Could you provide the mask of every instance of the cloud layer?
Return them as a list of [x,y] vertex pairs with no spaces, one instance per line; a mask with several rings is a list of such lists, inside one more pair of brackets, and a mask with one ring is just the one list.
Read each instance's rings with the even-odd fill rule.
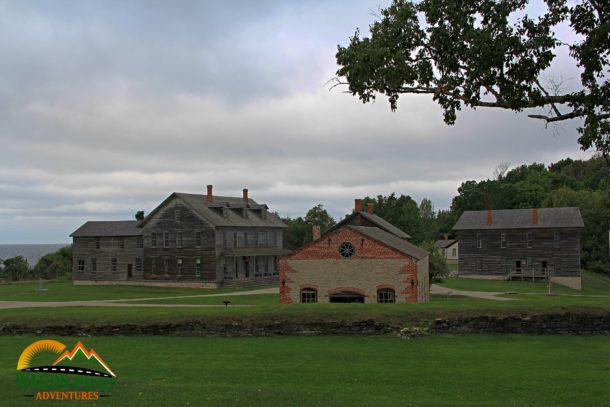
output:
[[129,3],[87,2],[16,2],[0,3],[0,89],[0,139],[3,154],[0,163],[0,243],[68,242],[68,235],[87,219],[130,219],[137,210],[149,211],[173,191],[202,192],[207,184],[214,184],[217,194],[238,195],[243,187],[250,188],[252,197],[284,215],[299,216],[320,202],[338,218],[350,210],[354,197],[394,193],[431,198],[437,207],[446,208],[463,180],[489,178],[498,163],[508,161],[515,165],[534,162],[548,163],[566,157],[587,157],[577,147],[574,122],[550,129],[520,114],[487,110],[460,112],[456,126],[444,126],[440,109],[426,97],[402,97],[398,112],[392,114],[384,100],[365,105],[337,89],[330,91],[324,83],[334,75],[336,43],[345,43],[356,27],[365,28],[371,19],[368,2],[293,2],[270,1],[223,4],[180,3],[180,8],[164,2]]

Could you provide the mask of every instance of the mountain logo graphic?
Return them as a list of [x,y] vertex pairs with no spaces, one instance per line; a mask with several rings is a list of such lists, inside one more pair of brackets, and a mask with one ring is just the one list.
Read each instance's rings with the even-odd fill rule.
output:
[[[66,346],[58,341],[46,339],[34,342],[24,349],[19,358],[17,365],[17,370],[24,372],[51,373],[66,374],[85,375],[97,377],[112,378],[116,377],[116,375],[109,366],[92,347],[89,351],[79,340],[72,350],[68,350]],[[52,363],[32,365],[34,361],[42,360],[47,360]]]

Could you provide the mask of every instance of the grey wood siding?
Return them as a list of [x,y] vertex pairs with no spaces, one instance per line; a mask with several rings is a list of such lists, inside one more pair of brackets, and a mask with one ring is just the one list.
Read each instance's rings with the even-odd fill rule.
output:
[[[569,277],[580,277],[580,233],[578,229],[541,228],[529,229],[460,230],[457,233],[460,247],[459,260],[459,275],[476,275],[507,276],[510,269],[515,269],[517,261],[521,261],[523,266],[530,272],[532,266],[535,271],[541,270],[544,261],[551,270],[554,276]],[[501,233],[506,235],[506,247],[501,247]],[[481,248],[477,248],[477,234],[480,234],[482,242]],[[527,233],[531,233],[531,248],[527,243]],[[555,240],[555,233],[559,233],[558,240]]]
[[[160,211],[157,217],[143,228],[144,248],[144,280],[152,280],[211,281],[215,282],[219,280],[216,267],[215,230],[187,207],[178,202],[172,202]],[[197,277],[196,264],[197,258],[201,259],[201,273]],[[196,233],[200,233],[200,246],[196,245]],[[153,246],[152,233],[156,234],[156,247]],[[165,247],[165,234],[167,234],[169,244]],[[182,237],[182,245],[177,240],[180,233]],[[179,270],[179,258],[182,262],[182,271]],[[166,261],[169,267],[166,273],[165,267]]]
[[[143,249],[139,247],[139,237],[133,236],[134,237],[102,237],[98,238],[90,237],[74,237],[73,242],[73,280],[128,280],[128,269],[131,264],[132,275],[131,279],[141,279],[141,272],[138,273],[136,267],[138,260],[143,258]],[[116,271],[112,271],[112,259],[116,259]],[[84,270],[79,270],[79,261],[84,261]],[[96,270],[93,270],[93,262],[95,262]],[[99,240],[99,249],[96,248]],[[122,249],[120,243],[123,240]]]

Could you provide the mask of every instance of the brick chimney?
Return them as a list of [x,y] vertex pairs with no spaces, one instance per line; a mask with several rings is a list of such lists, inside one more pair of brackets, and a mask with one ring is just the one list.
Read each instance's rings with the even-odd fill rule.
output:
[[248,194],[248,189],[244,188],[242,192],[243,192],[242,196],[243,202],[247,204],[249,203]]
[[213,202],[213,185],[207,185],[207,201],[209,202]]
[[493,213],[492,209],[488,209],[487,212],[486,225],[492,225],[493,223]]
[[537,226],[539,218],[538,217],[538,208],[533,208],[532,211],[532,223]]
[[312,225],[312,240],[314,241],[318,240],[321,236],[321,232],[320,225]]
[[355,199],[355,212],[361,212],[363,210],[362,205],[362,200],[360,199]]
[[367,211],[369,214],[373,214],[374,212],[374,204],[372,203],[367,203]]
[[448,233],[444,233],[444,240],[448,240]]

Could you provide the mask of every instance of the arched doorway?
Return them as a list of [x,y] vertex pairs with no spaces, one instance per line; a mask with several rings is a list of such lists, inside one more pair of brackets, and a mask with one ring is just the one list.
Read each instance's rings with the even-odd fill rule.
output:
[[329,298],[330,303],[364,303],[364,295],[360,293],[352,291],[339,291],[341,292],[336,292],[330,295]]

